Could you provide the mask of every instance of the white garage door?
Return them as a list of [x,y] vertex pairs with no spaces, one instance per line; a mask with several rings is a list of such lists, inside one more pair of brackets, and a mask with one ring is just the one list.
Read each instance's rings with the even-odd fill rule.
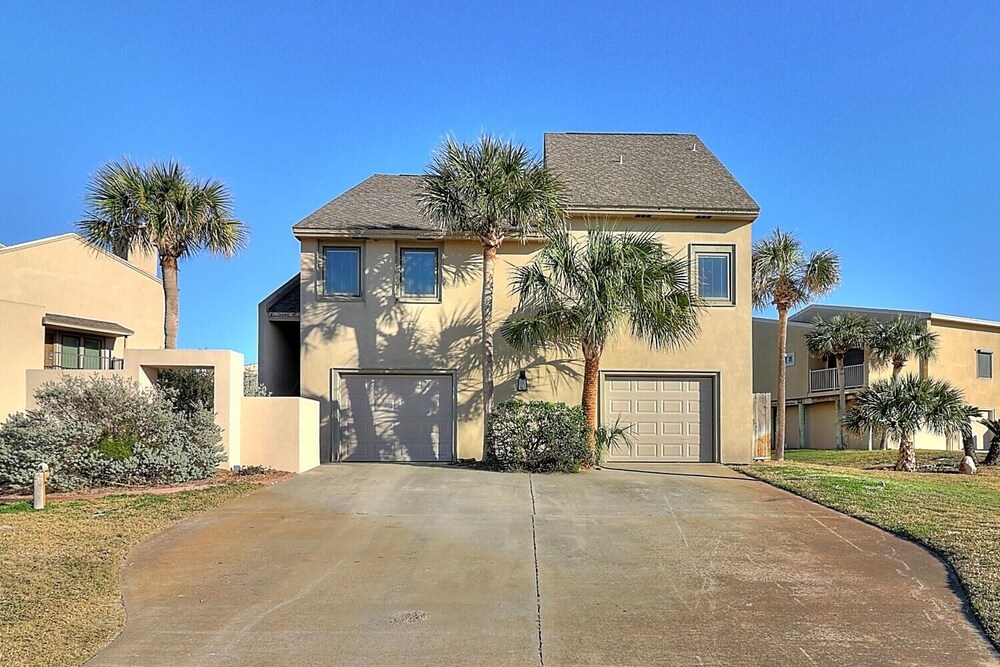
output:
[[713,379],[705,377],[682,377],[666,375],[609,375],[605,376],[602,390],[602,422],[612,425],[620,415],[622,425],[629,425],[632,444],[622,443],[609,453],[608,461],[681,462],[709,462],[714,460],[714,404]]
[[343,461],[452,461],[454,452],[453,385],[451,375],[377,374],[340,374],[340,454]]

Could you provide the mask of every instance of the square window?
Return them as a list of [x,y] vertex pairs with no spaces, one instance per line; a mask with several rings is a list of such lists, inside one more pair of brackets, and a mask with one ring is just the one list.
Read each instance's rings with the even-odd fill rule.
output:
[[439,257],[438,248],[400,248],[400,296],[409,298],[434,299],[439,296],[440,274]]
[[980,378],[990,379],[993,377],[992,370],[992,351],[977,350],[977,377]]
[[733,270],[735,255],[735,245],[704,245],[694,244],[689,247],[689,256],[691,260],[692,286],[698,296],[709,305],[735,305],[735,284]]
[[785,358],[785,366],[795,366],[795,352],[786,353]]
[[325,281],[324,294],[328,295],[350,297],[361,297],[361,247],[329,247],[324,249],[324,277]]

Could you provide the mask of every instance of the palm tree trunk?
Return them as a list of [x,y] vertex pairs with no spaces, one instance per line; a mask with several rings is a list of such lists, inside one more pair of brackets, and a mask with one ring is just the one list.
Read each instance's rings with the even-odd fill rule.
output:
[[970,429],[961,433],[964,455],[972,458],[974,462],[978,463],[976,452],[974,437]]
[[582,394],[581,402],[588,431],[587,443],[593,460],[596,450],[596,442],[595,431],[598,426],[598,410],[597,405],[601,350],[584,345],[584,355],[585,363]]
[[489,242],[484,242],[483,252],[481,313],[482,359],[483,403],[483,423],[484,427],[483,442],[483,450],[485,454],[490,416],[494,407],[494,361],[493,316],[494,284],[495,264],[499,243]]
[[[897,380],[905,364],[895,361],[893,363],[891,378],[892,377],[893,382]],[[884,450],[888,449],[888,432],[882,431],[879,437],[879,449]]]
[[988,452],[983,462],[983,465],[990,466],[996,465],[996,464],[1000,458],[1000,434],[997,434],[992,437]]
[[908,432],[901,435],[900,440],[899,456],[895,468],[896,471],[916,472],[916,464],[915,451],[912,433]]
[[842,422],[846,409],[846,376],[843,355],[836,355],[835,360],[837,371],[839,391],[838,397],[837,412],[836,449],[840,450],[845,448],[844,435],[844,429]]
[[161,255],[160,260],[164,298],[164,348],[169,349],[177,349],[177,336],[179,325],[179,293],[177,257]]
[[785,441],[786,397],[786,368],[785,361],[787,342],[788,309],[778,307],[778,333],[777,386],[775,436],[774,449],[774,459],[780,461],[784,459]]

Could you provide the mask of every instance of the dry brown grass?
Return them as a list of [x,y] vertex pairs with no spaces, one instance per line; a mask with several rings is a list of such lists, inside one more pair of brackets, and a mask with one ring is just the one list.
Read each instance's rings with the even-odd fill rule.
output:
[[66,501],[50,504],[43,512],[32,511],[27,503],[0,504],[0,666],[77,665],[92,656],[118,633],[125,619],[119,586],[119,572],[126,553],[143,539],[175,522],[261,488],[251,483],[233,483],[218,487],[166,495],[112,496],[94,500]]

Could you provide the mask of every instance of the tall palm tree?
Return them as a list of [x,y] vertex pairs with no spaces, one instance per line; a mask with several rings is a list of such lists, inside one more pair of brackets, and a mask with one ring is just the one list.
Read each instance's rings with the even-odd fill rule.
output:
[[770,237],[756,241],[752,253],[752,296],[755,309],[763,309],[773,305],[778,313],[777,369],[777,411],[775,429],[775,458],[783,461],[785,444],[786,374],[785,358],[787,347],[787,325],[789,311],[831,292],[840,282],[840,258],[829,249],[807,255],[800,241],[791,234],[775,228]]
[[597,427],[597,397],[601,356],[608,342],[616,332],[626,327],[632,336],[657,348],[679,346],[693,339],[697,332],[699,307],[689,288],[687,263],[667,255],[653,233],[617,232],[607,225],[591,225],[583,239],[565,230],[556,232],[533,261],[517,269],[512,278],[511,291],[519,297],[519,306],[514,316],[501,326],[500,333],[508,344],[520,350],[535,346],[572,346],[580,349],[584,358],[582,405],[590,433],[590,447],[594,451],[594,431]]
[[859,391],[844,419],[845,426],[853,432],[861,434],[870,429],[886,432],[900,440],[899,454],[895,469],[902,471],[916,471],[916,462],[914,444],[915,433],[921,429],[944,435],[959,434],[968,423],[967,407],[962,392],[947,382],[908,374],[895,379],[879,379]]
[[441,224],[446,231],[473,235],[482,243],[482,272],[481,322],[484,438],[494,403],[494,370],[493,311],[495,260],[498,250],[509,235],[520,237],[564,226],[566,212],[565,185],[527,147],[484,134],[475,144],[462,144],[449,136],[436,152],[422,179],[418,200],[425,215]]
[[163,163],[153,163],[146,168],[127,160],[103,165],[90,181],[85,198],[86,205],[85,218],[76,224],[80,234],[93,244],[124,256],[130,251],[158,252],[164,292],[164,346],[169,349],[176,348],[179,313],[178,261],[203,251],[230,257],[245,247],[248,240],[248,227],[233,216],[233,199],[227,187],[219,180],[194,180],[182,165],[173,160]]
[[915,318],[898,316],[888,321],[875,321],[868,344],[873,367],[892,366],[892,378],[899,376],[909,358],[913,357],[922,362],[927,362],[936,356],[938,344],[938,335],[928,330],[924,322]]
[[845,356],[849,351],[865,347],[871,327],[871,322],[868,318],[852,313],[846,313],[827,320],[818,317],[813,320],[813,328],[805,336],[806,347],[813,356],[835,359],[838,381],[838,394],[836,444],[837,449],[844,449],[844,430],[841,420],[846,411],[846,391]]

